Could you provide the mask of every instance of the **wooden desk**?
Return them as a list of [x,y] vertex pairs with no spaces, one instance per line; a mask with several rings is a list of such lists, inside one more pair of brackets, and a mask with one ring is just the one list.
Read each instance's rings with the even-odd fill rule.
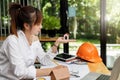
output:
[[95,72],[105,74],[110,75],[111,73],[104,64],[103,62],[98,62],[100,63],[88,63],[88,66],[91,72]]
[[112,74],[111,73],[104,64],[103,62],[95,63],[90,63],[88,62],[87,64],[89,68],[90,72],[95,72],[104,74],[108,75]]
[[6,38],[7,37],[0,36],[0,41],[4,41]]
[[[42,42],[53,42],[57,40],[59,38],[57,37],[50,37],[52,38],[48,37],[42,37],[38,39]],[[73,39],[69,39],[71,40],[68,40],[68,42],[75,42],[77,40]]]
[[[39,40],[42,42],[52,42],[56,41],[58,37],[50,37],[52,38],[48,37],[39,37]],[[0,41],[4,41],[6,38],[7,37],[0,36]],[[71,39],[70,38],[69,42],[75,42],[77,40]]]
[[[40,41],[45,42],[52,42],[57,41],[55,40],[59,37],[48,38],[44,37],[39,38]],[[4,41],[6,38],[7,37],[0,36],[0,41]]]
[[39,37],[39,40],[42,42],[55,42],[56,41],[58,37],[47,37],[41,36],[43,37]]

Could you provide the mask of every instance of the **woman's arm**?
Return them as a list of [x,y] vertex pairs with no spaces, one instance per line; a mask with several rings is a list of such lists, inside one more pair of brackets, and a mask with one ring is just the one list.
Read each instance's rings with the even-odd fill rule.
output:
[[35,53],[37,53],[38,60],[41,64],[46,65],[50,65],[54,63],[50,60],[53,59],[57,54],[56,53],[58,52],[57,49],[58,51],[57,47],[58,47],[60,43],[67,43],[68,41],[63,38],[65,37],[59,37],[55,42],[53,46],[52,45],[52,49],[51,47],[47,52],[47,54],[42,47],[41,43],[38,41],[36,43],[37,47],[36,45],[37,48],[35,49]]

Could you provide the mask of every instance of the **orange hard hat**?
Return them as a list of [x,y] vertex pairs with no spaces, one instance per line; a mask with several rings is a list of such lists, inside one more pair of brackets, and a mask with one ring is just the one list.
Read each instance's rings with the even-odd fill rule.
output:
[[93,44],[89,42],[86,42],[84,43],[78,48],[77,55],[79,57],[82,59],[87,60],[85,61],[96,62],[101,62],[102,60],[98,53],[97,49]]

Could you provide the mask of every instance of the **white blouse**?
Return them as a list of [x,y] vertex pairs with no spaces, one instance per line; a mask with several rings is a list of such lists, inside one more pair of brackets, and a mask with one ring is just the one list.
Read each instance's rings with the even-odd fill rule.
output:
[[55,58],[55,54],[51,53],[52,52],[51,48],[46,54],[44,51],[39,40],[34,42],[33,42],[31,46],[29,45],[24,33],[22,31],[18,31],[18,37],[17,37],[14,35],[9,35],[5,41],[4,40],[2,47],[1,45],[0,54],[0,80],[17,80],[24,79],[28,78],[26,79],[31,79],[32,77],[32,79],[36,77],[36,70],[34,64],[34,63],[36,59],[37,58],[40,63],[44,65],[51,65],[52,63],[53,62],[49,59],[53,59],[54,56]]

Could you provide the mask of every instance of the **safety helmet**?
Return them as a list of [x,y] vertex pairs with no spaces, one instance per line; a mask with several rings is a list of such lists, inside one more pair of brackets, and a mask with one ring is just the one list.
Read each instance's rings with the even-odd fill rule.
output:
[[85,61],[96,62],[101,62],[102,60],[98,53],[97,49],[93,44],[89,42],[86,42],[82,44],[78,49],[77,53],[76,53],[78,58],[79,57],[82,59],[87,60]]

